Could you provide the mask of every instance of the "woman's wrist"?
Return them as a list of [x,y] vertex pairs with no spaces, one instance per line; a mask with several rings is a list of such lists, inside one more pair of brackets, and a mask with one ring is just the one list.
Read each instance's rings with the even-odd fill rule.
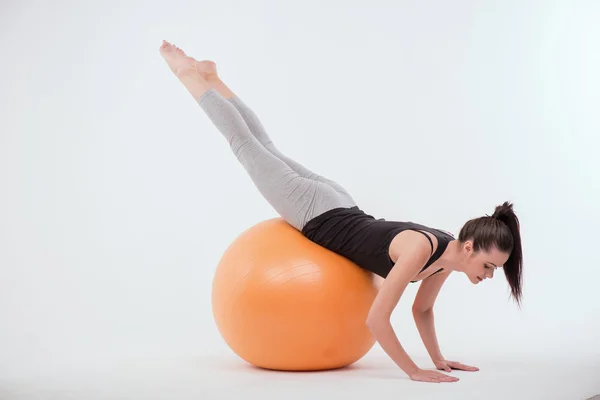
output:
[[404,371],[409,377],[418,372],[422,369],[415,364],[414,365]]

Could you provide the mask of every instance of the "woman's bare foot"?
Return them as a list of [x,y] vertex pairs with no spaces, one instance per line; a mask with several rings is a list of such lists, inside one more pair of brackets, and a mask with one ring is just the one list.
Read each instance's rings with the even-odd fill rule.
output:
[[172,72],[176,75],[195,99],[197,99],[208,90],[212,87],[204,79],[203,74],[199,69],[200,63],[193,58],[188,56],[179,48],[163,40],[162,44],[159,51],[167,63]]
[[202,75],[204,79],[208,81],[209,80],[217,77],[217,72],[216,63],[212,61],[208,60],[203,60],[205,61],[198,61],[197,64],[197,69]]
[[178,77],[189,74],[194,73],[195,71],[197,61],[191,57],[188,57],[180,48],[165,41],[164,40],[159,50],[172,72]]

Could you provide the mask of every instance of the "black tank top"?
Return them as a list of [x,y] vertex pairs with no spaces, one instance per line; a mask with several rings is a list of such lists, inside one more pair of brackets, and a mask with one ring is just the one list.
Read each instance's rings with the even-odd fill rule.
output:
[[[433,252],[433,244],[430,237],[424,233],[431,243],[433,254],[421,271],[425,270],[442,255],[450,241],[455,239],[452,235],[444,231],[412,222],[388,221],[382,218],[377,219],[361,210],[358,206],[347,208],[336,208],[323,213],[309,221],[302,229],[302,234],[312,241],[351,260],[359,266],[384,278],[388,275],[394,264],[389,255],[389,247],[394,237],[399,233],[406,230],[425,231],[434,235],[438,241],[437,250]],[[440,272],[442,268],[433,273]]]

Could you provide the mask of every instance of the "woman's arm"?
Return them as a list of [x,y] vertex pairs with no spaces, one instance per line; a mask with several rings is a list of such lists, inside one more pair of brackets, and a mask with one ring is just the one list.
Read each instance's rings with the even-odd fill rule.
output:
[[449,372],[453,369],[468,371],[478,371],[477,367],[466,365],[459,362],[446,360],[442,355],[439,348],[435,331],[434,322],[433,306],[439,292],[443,284],[449,275],[451,271],[446,271],[429,277],[424,280],[420,287],[414,302],[412,310],[414,319],[422,339],[432,360],[437,368]]
[[398,243],[398,252],[400,256],[383,283],[371,307],[367,320],[367,324],[376,339],[383,349],[398,366],[409,376],[419,371],[419,367],[412,361],[401,345],[394,331],[390,321],[391,315],[410,281],[418,274],[430,256],[431,246],[427,239],[419,232],[406,231],[401,235],[405,236]]
[[442,361],[444,360],[440,350],[435,331],[433,307],[438,294],[442,286],[452,271],[444,271],[426,278],[421,284],[414,301],[412,309],[414,320],[423,342],[433,362]]

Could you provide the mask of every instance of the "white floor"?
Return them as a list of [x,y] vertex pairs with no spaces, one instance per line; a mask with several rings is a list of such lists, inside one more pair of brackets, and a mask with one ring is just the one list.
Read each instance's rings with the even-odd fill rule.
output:
[[0,378],[0,400],[106,400],[119,399],[128,400],[163,399],[167,400],[258,399],[328,399],[335,398],[368,400],[393,399],[469,399],[584,400],[600,393],[600,360],[557,360],[551,364],[546,360],[491,361],[477,362],[481,370],[475,373],[453,372],[462,380],[451,384],[430,384],[410,381],[380,352],[374,351],[352,367],[334,371],[311,373],[286,373],[261,370],[248,365],[231,356],[159,360],[147,360],[92,367],[76,366],[71,369],[27,377]]

